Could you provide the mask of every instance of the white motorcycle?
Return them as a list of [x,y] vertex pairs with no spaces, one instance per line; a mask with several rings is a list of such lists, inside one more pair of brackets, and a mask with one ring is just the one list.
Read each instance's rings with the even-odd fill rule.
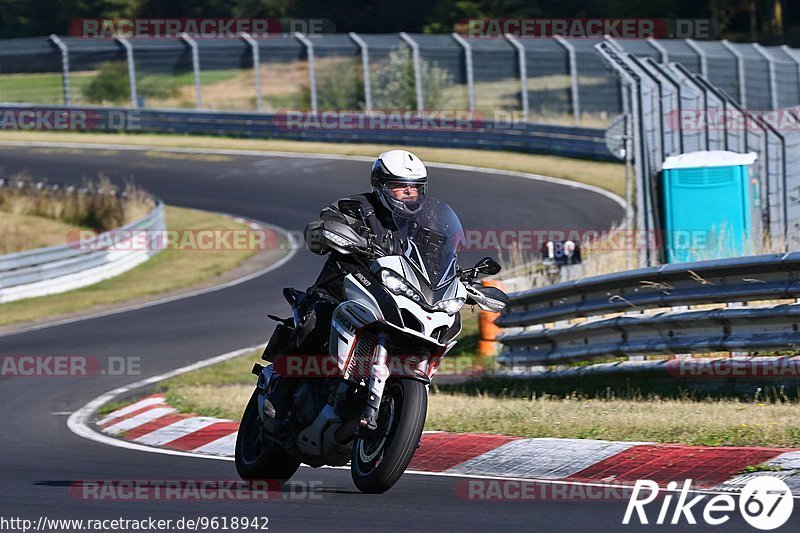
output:
[[[460,220],[449,206],[431,197],[411,216],[395,216],[396,232],[404,250],[401,255],[390,255],[345,224],[325,220],[321,234],[330,248],[362,257],[364,267],[346,276],[344,283],[346,298],[334,311],[325,361],[315,361],[313,356],[280,355],[270,366],[255,365],[253,371],[258,377],[258,384],[245,409],[237,438],[235,458],[238,474],[244,479],[288,481],[302,462],[313,467],[351,465],[352,480],[361,492],[381,493],[392,487],[405,470],[419,445],[427,411],[427,387],[461,330],[460,309],[466,302],[494,312],[502,310],[509,299],[498,289],[473,283],[479,274],[498,274],[501,265],[486,257],[473,268],[460,270],[456,259],[465,242]],[[294,379],[290,413],[282,433],[273,432],[266,400],[277,379]],[[299,325],[301,318],[297,304],[304,294],[287,288],[283,292],[294,310],[294,318],[282,320],[269,344]],[[314,369],[329,368],[328,372],[292,374],[292,369],[302,368],[311,361]]]

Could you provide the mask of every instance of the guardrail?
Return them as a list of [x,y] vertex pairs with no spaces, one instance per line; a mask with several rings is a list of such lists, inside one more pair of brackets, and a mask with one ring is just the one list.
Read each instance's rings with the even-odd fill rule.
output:
[[122,227],[96,236],[79,246],[70,244],[40,248],[0,256],[0,304],[31,297],[41,296],[63,292],[93,284],[131,269],[158,253],[159,249],[149,246],[145,249],[126,249],[122,246],[112,249],[102,246],[94,246],[98,243],[116,242],[112,235],[122,235],[127,232],[165,229],[164,204],[159,201],[154,209],[146,216]]
[[[391,127],[400,117],[370,120],[381,113],[348,113],[352,127],[327,127],[325,114],[292,113],[278,114],[188,110],[161,110],[95,107],[71,107],[24,104],[0,104],[0,114],[25,112],[31,114],[40,109],[70,117],[66,124],[78,125],[77,129],[98,132],[139,132],[205,135],[220,135],[248,138],[298,140],[321,142],[348,142],[377,143],[456,148],[504,150],[611,161],[617,161],[605,144],[605,129],[538,124],[523,122],[512,123],[481,120],[464,120],[458,125],[454,119],[448,119],[451,127],[424,127],[424,117],[407,127]],[[25,117],[19,116],[20,129],[24,129]],[[430,123],[445,123],[434,118]]]
[[[728,351],[790,350],[800,348],[800,303],[753,307],[742,306],[712,309],[688,309],[698,305],[800,299],[800,253],[794,252],[651,267],[578,280],[512,294],[507,309],[495,322],[504,329],[498,339],[504,347],[497,361],[507,367],[552,365],[617,356],[701,353]],[[645,309],[666,309],[666,311],[644,314]],[[567,323],[572,319],[588,319],[581,323]]]

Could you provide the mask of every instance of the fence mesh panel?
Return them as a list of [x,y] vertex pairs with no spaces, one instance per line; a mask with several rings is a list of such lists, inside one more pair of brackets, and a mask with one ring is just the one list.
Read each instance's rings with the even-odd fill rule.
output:
[[61,51],[46,37],[33,37],[35,38],[5,39],[0,44],[0,101],[13,103],[32,103],[63,104],[64,100]]
[[374,110],[413,110],[417,108],[412,56],[409,46],[396,34],[360,34],[359,36],[367,43],[369,55],[370,84]]
[[679,88],[669,81],[673,78],[666,73],[664,67],[656,62],[656,61],[645,61],[645,66],[654,78],[659,81],[661,94],[660,98],[663,134],[662,138],[663,146],[661,151],[664,159],[669,156],[681,153],[681,136],[682,132],[681,123]]
[[601,40],[597,39],[571,39],[567,41],[575,48],[578,79],[578,92],[580,100],[581,125],[595,127],[604,127],[608,125],[609,121],[621,111],[621,95],[619,82],[597,54],[594,47]]
[[501,38],[476,38],[468,40],[472,47],[475,89],[476,97],[476,109],[490,117],[494,116],[495,112],[500,111],[512,112],[521,110],[521,89],[518,54],[516,49],[506,40]]
[[315,58],[315,71],[318,105],[319,110],[358,110],[364,108],[363,67],[360,48],[345,34],[330,34],[309,39],[313,42]]
[[252,47],[242,39],[197,39],[202,97],[202,107],[207,109],[226,110],[242,110],[253,111],[257,109],[254,76]]
[[[788,215],[788,250],[797,250],[800,245],[800,131],[792,131],[785,134],[786,150],[787,207]],[[793,112],[797,115],[797,109]]]
[[685,41],[679,40],[674,40],[658,39],[657,43],[667,51],[668,55],[668,61],[682,63],[691,73],[701,73],[701,68],[700,59],[698,55]]
[[736,57],[726,48],[720,42],[708,41],[696,41],[696,45],[702,49],[706,55],[707,69],[707,79],[718,88],[723,90],[729,96],[741,102],[740,86],[738,76],[738,68]]
[[70,72],[71,100],[75,104],[130,106],[131,103],[126,49],[115,39],[85,39],[74,37],[63,37],[62,40],[68,49]]
[[769,81],[769,68],[768,63],[762,55],[758,53],[752,45],[740,43],[730,43],[742,56],[745,66],[745,86],[746,102],[748,110],[766,110],[771,109],[771,97]]
[[413,40],[418,43],[420,50],[420,55],[425,75],[423,79],[424,104],[427,109],[467,110],[469,106],[465,54],[463,48],[449,35],[412,35]]
[[651,58],[655,60],[661,60],[661,53],[647,40],[621,39],[617,39],[613,42],[627,52],[641,58]]
[[526,50],[527,85],[529,105],[530,120],[534,122],[541,122],[559,124],[573,124],[571,97],[571,82],[568,52],[553,39],[524,38],[519,40]]
[[775,46],[773,47],[763,47],[763,51],[773,59],[775,63],[775,71],[778,108],[786,108],[800,104],[800,83],[798,83],[798,64],[780,47]]
[[290,110],[310,110],[309,71],[306,50],[298,40],[292,37],[277,36],[277,37],[257,40],[260,58],[261,95],[265,112],[270,112]]
[[191,47],[184,40],[169,38],[134,38],[129,40],[133,49],[137,92],[140,107],[153,108],[196,108],[194,77]]
[[[48,37],[3,40],[0,44],[0,101],[15,103],[64,103],[61,51]],[[184,40],[174,39],[132,39],[139,97],[145,107],[186,108],[197,107],[191,47]],[[208,109],[252,111],[258,108],[251,45],[241,39],[197,39],[203,107]],[[115,39],[84,39],[63,36],[69,54],[71,99],[75,104],[130,105],[126,49]],[[568,51],[552,38],[518,38],[524,48],[530,121],[571,125],[573,108]],[[286,35],[259,40],[261,91],[264,111],[310,109],[309,68],[304,45],[294,37]],[[346,34],[329,34],[311,38],[315,48],[317,92],[320,109],[362,110],[366,106],[360,48]],[[522,104],[517,50],[504,38],[471,38],[477,110],[491,118],[495,111],[521,112]],[[451,35],[418,34],[410,36],[420,47],[424,107],[429,110],[469,108],[465,51]],[[362,34],[369,49],[371,90],[374,109],[417,109],[416,92],[411,47],[396,34]],[[602,127],[621,110],[620,86],[592,50],[598,39],[568,39],[575,50],[581,125]],[[747,108],[754,110],[770,109],[772,103],[768,61],[749,43],[733,43],[735,50],[742,54]],[[707,79],[739,103],[743,101],[736,56],[719,41],[695,41],[706,57]],[[613,45],[637,57],[661,61],[660,47],[665,49],[671,62],[679,63],[693,73],[701,73],[701,55],[683,40],[639,40],[615,39]],[[775,62],[777,107],[800,105],[800,50],[766,46],[764,50]]]

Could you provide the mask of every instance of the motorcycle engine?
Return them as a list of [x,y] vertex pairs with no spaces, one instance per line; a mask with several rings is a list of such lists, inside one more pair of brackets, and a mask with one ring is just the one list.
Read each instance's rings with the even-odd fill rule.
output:
[[304,428],[310,426],[314,421],[327,402],[329,386],[326,379],[306,379],[296,387],[293,396],[293,415],[299,427]]

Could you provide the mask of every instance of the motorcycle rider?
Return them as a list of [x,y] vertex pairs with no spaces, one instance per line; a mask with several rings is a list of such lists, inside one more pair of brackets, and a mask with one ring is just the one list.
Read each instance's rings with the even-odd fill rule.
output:
[[[393,215],[410,215],[420,208],[427,194],[427,171],[423,162],[411,152],[403,150],[390,150],[379,155],[372,166],[370,180],[372,191],[343,198],[324,208],[318,219],[308,224],[305,230],[306,243],[311,251],[320,255],[330,254],[314,285],[308,288],[305,295],[298,294],[297,307],[303,322],[292,333],[281,352],[289,354],[317,354],[326,353],[332,315],[338,304],[345,300],[344,278],[358,269],[359,262],[364,260],[357,254],[340,252],[327,244],[322,229],[324,221],[333,221],[345,224],[389,253],[399,253],[403,244],[393,235],[396,228]],[[274,384],[270,383],[271,391],[265,412],[276,421],[276,431],[282,426],[281,421],[290,408],[290,380],[278,378]]]

